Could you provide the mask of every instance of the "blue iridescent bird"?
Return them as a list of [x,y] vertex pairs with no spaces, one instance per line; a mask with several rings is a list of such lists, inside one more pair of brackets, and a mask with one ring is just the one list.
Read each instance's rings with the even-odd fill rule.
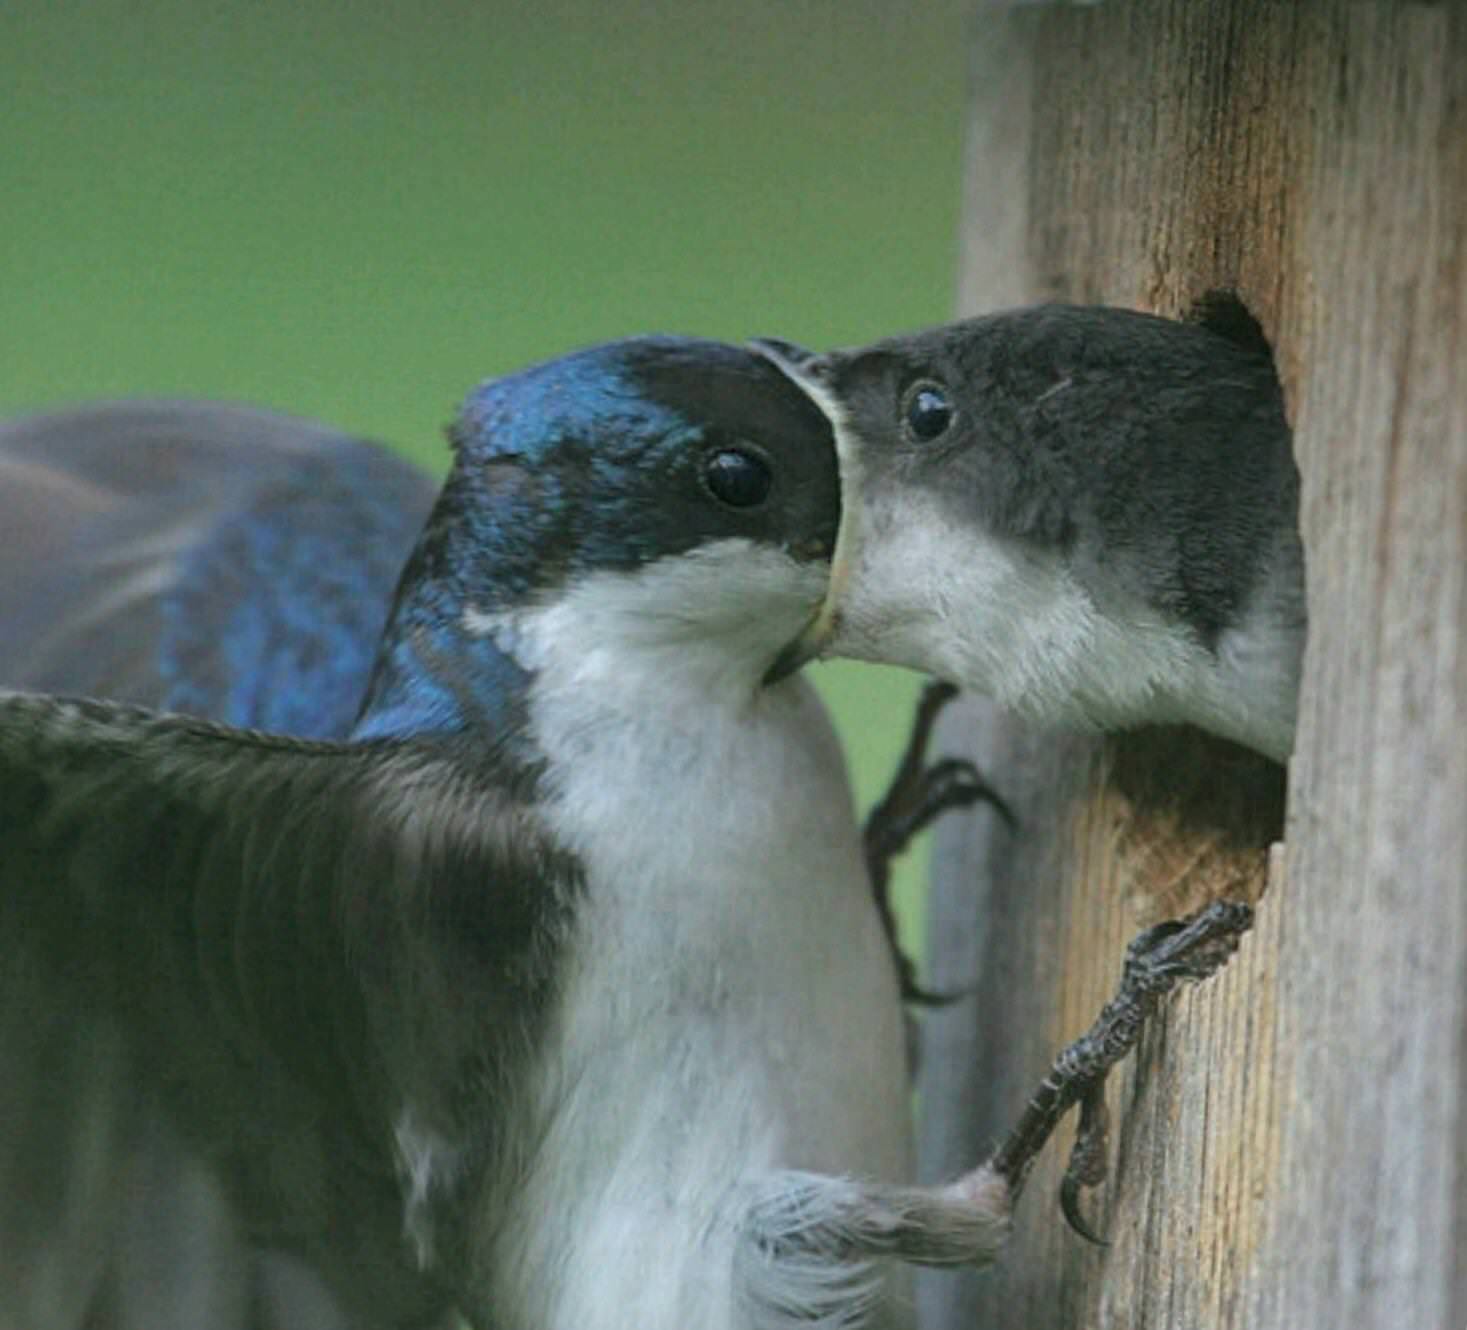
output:
[[[33,553],[0,587],[5,682],[114,697],[170,710],[10,693],[0,705],[0,1323],[52,1330],[84,1326],[437,1326],[456,1314],[497,1329],[909,1325],[904,1297],[881,1298],[886,1257],[961,1263],[991,1256],[1006,1227],[1002,1193],[911,1189],[900,992],[834,735],[805,682],[768,676],[824,599],[841,506],[832,432],[819,410],[762,357],[709,342],[650,337],[592,349],[486,385],[470,395],[453,430],[454,466],[414,545],[431,490],[418,474],[358,443],[256,413],[216,407],[118,408],[92,425],[97,455],[58,466],[41,421],[0,436],[7,521]],[[171,459],[179,488],[131,483]],[[387,589],[412,545],[384,626]]]

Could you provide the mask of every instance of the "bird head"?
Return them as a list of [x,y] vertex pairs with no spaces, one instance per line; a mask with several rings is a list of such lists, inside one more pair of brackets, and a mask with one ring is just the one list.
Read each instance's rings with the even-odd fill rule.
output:
[[547,639],[576,654],[586,670],[629,652],[672,669],[706,667],[756,687],[781,651],[799,635],[824,598],[840,514],[840,486],[830,427],[822,412],[766,358],[747,350],[698,339],[646,336],[594,347],[482,385],[469,395],[451,431],[454,466],[404,576],[368,707],[367,734],[396,730],[429,695],[438,721],[455,724],[469,697],[487,706],[540,667]]
[[833,426],[842,478],[841,524],[826,602],[775,667],[787,671],[818,654],[844,654],[920,668],[1016,705],[1037,717],[1111,726],[1154,720],[1199,718],[1184,694],[1213,663],[1228,632],[1246,630],[1265,602],[1291,622],[1269,637],[1281,696],[1295,667],[1302,610],[1296,524],[1297,480],[1279,385],[1262,335],[1247,337],[1122,309],[1055,305],[1010,311],[821,355],[775,340],[752,344],[818,404]]

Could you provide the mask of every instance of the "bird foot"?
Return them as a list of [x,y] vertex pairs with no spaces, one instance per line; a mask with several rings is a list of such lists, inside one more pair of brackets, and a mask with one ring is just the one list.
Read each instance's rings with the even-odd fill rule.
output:
[[887,791],[868,816],[863,832],[863,844],[873,893],[896,962],[904,1000],[929,1006],[950,1000],[950,996],[928,991],[917,982],[915,966],[898,942],[889,891],[892,861],[907,848],[913,838],[948,810],[970,807],[981,801],[989,803],[1012,829],[1016,822],[1007,804],[970,761],[948,757],[928,764],[926,750],[939,713],[959,692],[952,684],[934,681],[927,683],[918,704],[910,737]]
[[1091,1029],[1060,1052],[1046,1077],[1032,1095],[1019,1121],[985,1167],[1006,1180],[1016,1201],[1035,1159],[1066,1112],[1078,1101],[1081,1115],[1075,1142],[1060,1188],[1060,1207],[1072,1229],[1092,1242],[1103,1243],[1085,1219],[1079,1205],[1080,1193],[1105,1181],[1109,1119],[1103,1089],[1110,1070],[1134,1048],[1151,1013],[1179,983],[1204,980],[1224,965],[1253,921],[1252,908],[1239,902],[1215,901],[1185,920],[1166,922],[1146,930],[1128,945],[1119,991],[1102,1009]]
[[[1252,910],[1247,905],[1218,901],[1185,921],[1163,924],[1142,933],[1128,948],[1121,985],[1089,1031],[1061,1052],[1004,1144],[989,1160],[967,1174],[940,1186],[913,1187],[796,1172],[773,1173],[750,1199],[746,1217],[746,1277],[756,1299],[778,1295],[778,1305],[823,1309],[833,1315],[831,1296],[858,1300],[865,1285],[857,1278],[843,1281],[830,1272],[883,1256],[926,1266],[984,1265],[997,1258],[1007,1238],[1013,1209],[1032,1163],[1064,1113],[1077,1102],[1082,1106],[1080,1128],[1061,1190],[1061,1206],[1072,1227],[1092,1241],[1100,1242],[1075,1204],[1080,1190],[1104,1181],[1108,1124],[1103,1092],[1106,1074],[1135,1045],[1148,1015],[1179,982],[1204,979],[1225,963],[1252,922]],[[798,1289],[801,1278],[814,1284],[805,1294]]]

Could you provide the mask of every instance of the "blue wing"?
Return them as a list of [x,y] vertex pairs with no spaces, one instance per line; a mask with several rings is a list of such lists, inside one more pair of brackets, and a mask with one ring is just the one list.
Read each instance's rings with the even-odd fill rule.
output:
[[249,408],[212,403],[159,401],[112,404],[0,424],[0,529],[6,533],[0,572],[0,684],[62,693],[103,696],[304,737],[345,734],[361,701],[398,575],[430,508],[436,488],[427,475],[375,446],[319,425]]
[[[430,479],[375,447],[327,428],[250,408],[191,402],[117,403],[0,424],[0,684],[125,700],[303,736],[342,736],[355,718],[399,571],[434,498]],[[17,826],[20,789],[13,776],[0,815],[9,819],[0,865],[9,897],[0,1046],[0,1287],[11,1301],[0,1322],[33,1330],[288,1327],[292,1330],[331,1330],[344,1324],[334,1298],[308,1266],[280,1253],[283,1236],[260,1232],[260,1213],[284,1222],[292,1209],[288,1196],[240,1198],[223,1153],[259,1178],[274,1170],[300,1192],[322,1194],[323,1147],[310,1122],[332,1100],[281,1096],[289,1077],[259,1075],[228,1090],[199,1090],[191,1127],[158,1100],[160,1076],[138,1062],[139,1046],[218,1048],[221,1038],[175,990],[177,1024],[166,1030],[136,1019],[149,984],[121,988],[113,962],[157,931],[146,896],[108,863],[106,843],[82,835],[93,865],[65,860],[102,894],[89,921],[14,894],[22,847],[37,861],[67,849]],[[125,825],[141,787],[114,787],[94,826]],[[268,1135],[249,1145],[249,1117],[257,1115]],[[166,1011],[166,983],[155,991],[152,1010]],[[174,871],[182,871],[188,844],[175,848]]]

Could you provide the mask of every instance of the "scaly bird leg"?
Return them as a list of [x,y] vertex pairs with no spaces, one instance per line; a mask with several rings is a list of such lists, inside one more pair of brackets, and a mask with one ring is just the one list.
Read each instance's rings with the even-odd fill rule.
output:
[[946,810],[970,807],[981,800],[990,803],[1011,829],[1016,824],[1010,808],[971,762],[949,757],[928,765],[925,752],[939,714],[959,691],[951,684],[932,681],[922,690],[908,743],[887,791],[867,817],[862,837],[873,894],[896,962],[903,1000],[930,1006],[949,1000],[946,996],[928,991],[917,982],[915,965],[900,947],[890,900],[891,862],[908,847],[910,841]]
[[740,1266],[745,1291],[754,1301],[783,1309],[798,1308],[807,1319],[830,1318],[874,1295],[872,1259],[887,1256],[926,1266],[983,1265],[996,1258],[1007,1236],[1012,1211],[1034,1161],[1068,1108],[1081,1104],[1080,1128],[1061,1189],[1061,1207],[1075,1230],[1097,1242],[1077,1208],[1078,1192],[1104,1180],[1107,1118],[1103,1095],[1107,1073],[1136,1045],[1147,1019],[1179,982],[1205,980],[1225,963],[1252,922],[1252,908],[1235,902],[1215,902],[1187,920],[1161,924],[1142,933],[1128,948],[1121,985],[1088,1032],[1062,1051],[998,1151],[977,1169],[943,1186],[905,1187],[797,1172],[772,1174],[750,1200]]
[[1083,1236],[1097,1241],[1077,1208],[1079,1192],[1104,1180],[1108,1115],[1103,1100],[1104,1083],[1111,1069],[1136,1046],[1148,1017],[1179,983],[1204,980],[1221,967],[1236,949],[1241,935],[1251,927],[1253,912],[1247,904],[1217,900],[1186,920],[1166,922],[1144,931],[1128,946],[1120,989],[1102,1010],[1091,1029],[1060,1052],[1012,1131],[986,1166],[1008,1181],[1012,1195],[1017,1200],[1032,1164],[1065,1112],[1078,1101],[1082,1108],[1080,1127],[1060,1191],[1061,1207],[1072,1227]]

